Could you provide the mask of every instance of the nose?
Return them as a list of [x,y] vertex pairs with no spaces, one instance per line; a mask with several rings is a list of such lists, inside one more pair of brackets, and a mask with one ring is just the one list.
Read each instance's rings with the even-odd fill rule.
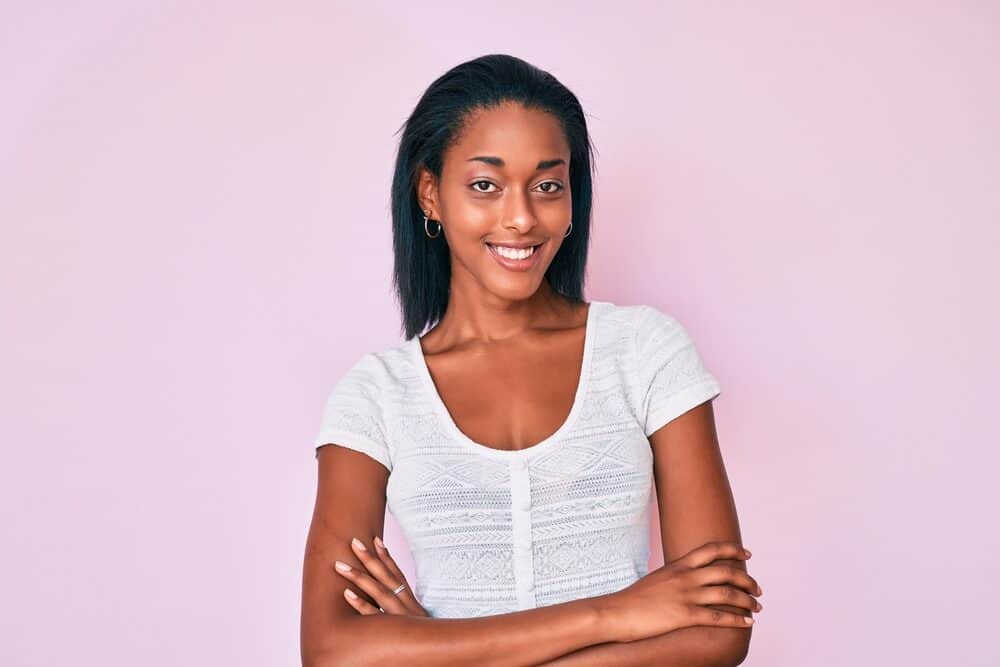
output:
[[504,228],[522,234],[529,232],[538,223],[533,211],[529,194],[522,188],[514,188],[510,190],[510,194],[507,199],[503,224]]

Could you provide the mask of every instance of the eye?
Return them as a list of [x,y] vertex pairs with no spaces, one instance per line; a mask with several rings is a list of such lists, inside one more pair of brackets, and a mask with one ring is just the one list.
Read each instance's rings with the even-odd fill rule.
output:
[[547,194],[551,194],[559,192],[565,189],[560,183],[553,181],[548,181],[540,184],[538,187],[547,186],[555,186],[555,188],[545,189],[541,191]]
[[476,192],[483,193],[490,193],[493,191],[481,189],[476,186],[480,184],[484,184],[487,186],[495,185],[489,181],[485,180],[477,180],[470,185]]

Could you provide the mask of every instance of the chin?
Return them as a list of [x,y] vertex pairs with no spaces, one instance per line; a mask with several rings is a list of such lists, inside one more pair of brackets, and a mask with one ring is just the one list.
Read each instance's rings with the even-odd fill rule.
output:
[[496,296],[506,300],[514,301],[518,301],[530,299],[538,290],[540,285],[538,282],[525,280],[510,280],[500,284],[494,282],[488,285],[488,290]]

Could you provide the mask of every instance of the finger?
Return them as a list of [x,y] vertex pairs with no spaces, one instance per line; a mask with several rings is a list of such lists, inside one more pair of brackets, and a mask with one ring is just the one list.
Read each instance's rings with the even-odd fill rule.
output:
[[734,570],[733,574],[739,582],[739,585],[752,594],[757,596],[762,595],[762,590],[759,584],[755,578],[747,573],[746,568],[746,561],[741,559],[720,559],[709,564],[712,566],[721,565],[728,566]]
[[405,577],[391,556],[388,550],[377,536],[373,538],[376,553],[386,568],[393,578],[401,583],[405,581]]
[[690,551],[679,559],[683,565],[694,568],[704,566],[715,560],[730,558],[731,559],[746,559],[750,558],[750,552],[737,543],[730,541],[717,541],[704,544]]
[[413,613],[419,613],[424,611],[422,606],[416,598],[404,574],[389,553],[389,551],[377,535],[373,539],[376,553],[383,563],[391,578],[391,588],[394,589],[400,584],[406,584],[406,588],[397,595]]
[[356,537],[352,539],[351,548],[354,553],[362,563],[370,576],[384,585],[394,588],[399,584],[393,584],[394,577],[390,574],[381,558],[373,553],[360,539]]
[[360,568],[354,568],[338,559],[334,568],[339,575],[351,581],[356,589],[368,594],[377,605],[388,613],[399,614],[405,614],[406,609],[401,600],[383,585]]
[[724,585],[708,586],[696,588],[691,595],[691,600],[700,605],[720,604],[743,608],[753,612],[759,612],[763,607],[754,597],[737,587]]
[[715,563],[690,571],[696,586],[704,586],[712,584],[733,584],[754,595],[760,595],[760,588],[755,579],[738,567],[724,563]]
[[348,603],[356,610],[363,615],[370,615],[383,613],[378,608],[363,599],[354,592],[350,588],[346,588],[344,592],[344,596]]
[[[411,614],[423,614],[424,610],[410,591],[409,585],[405,578],[388,555],[383,545],[377,545],[373,554],[360,539],[354,538],[351,545],[355,553],[364,564],[369,574],[386,588],[389,594],[393,594],[400,601],[402,609]],[[398,593],[393,593],[401,584],[406,584],[405,588]]]
[[[350,581],[355,585],[355,590],[360,591],[368,596],[374,605],[387,613],[396,614],[405,614],[406,610],[400,599],[362,568],[352,568],[345,563],[337,560],[336,567],[339,574]],[[342,569],[346,567],[351,569]]]
[[693,625],[700,625],[730,627],[748,627],[753,624],[754,620],[752,616],[747,616],[699,605],[694,605],[690,610],[689,615]]

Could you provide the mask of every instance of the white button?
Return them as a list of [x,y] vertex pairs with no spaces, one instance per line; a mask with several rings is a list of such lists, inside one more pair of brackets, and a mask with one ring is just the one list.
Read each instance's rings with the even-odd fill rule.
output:
[[517,505],[518,509],[523,510],[530,510],[532,505],[531,498],[529,492],[517,498]]
[[526,471],[528,467],[528,463],[526,459],[518,459],[517,463],[517,467],[522,471]]
[[533,592],[534,590],[534,583],[532,582],[527,582],[527,583],[524,590],[527,592]]

